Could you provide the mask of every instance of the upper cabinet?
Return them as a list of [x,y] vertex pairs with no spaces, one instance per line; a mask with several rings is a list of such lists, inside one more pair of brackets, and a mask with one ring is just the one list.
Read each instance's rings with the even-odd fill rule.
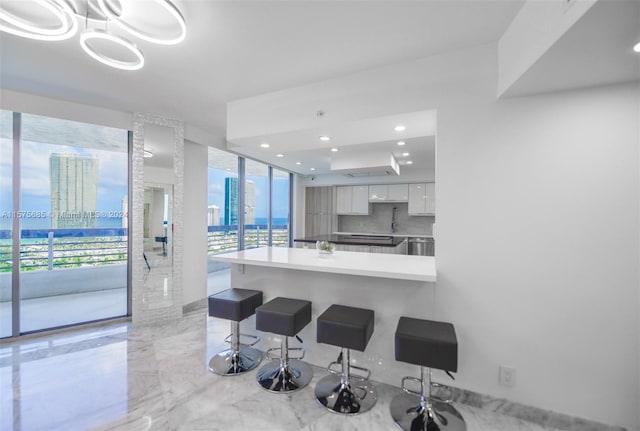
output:
[[369,185],[369,202],[373,203],[378,202],[407,202],[409,197],[408,192],[408,184],[391,184],[389,185]]
[[408,190],[408,184],[392,184],[388,186],[388,201],[395,202],[407,202],[409,197]]
[[356,186],[339,186],[336,188],[337,192],[337,214],[344,215],[369,215],[369,186],[363,185],[358,185]]
[[369,188],[369,196],[368,198],[369,202],[383,202],[387,201],[388,191],[388,185],[369,185],[368,190]]
[[409,184],[408,203],[408,215],[435,215],[435,183],[423,183],[419,184]]
[[313,214],[333,214],[333,194],[331,186],[326,186],[324,187],[307,187],[306,190],[305,212]]

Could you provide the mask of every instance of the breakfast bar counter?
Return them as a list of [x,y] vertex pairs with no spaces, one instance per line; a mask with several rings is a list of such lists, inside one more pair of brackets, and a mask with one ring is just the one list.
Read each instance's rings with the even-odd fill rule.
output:
[[287,248],[277,247],[263,247],[211,256],[212,260],[229,263],[253,265],[267,267],[310,271],[371,277],[434,282],[436,281],[435,257],[378,254],[341,251],[335,251],[329,257],[320,257],[316,249]]
[[[365,352],[352,351],[352,363],[371,369],[372,379],[397,386],[403,376],[414,373],[415,368],[397,361],[394,356],[394,335],[398,320],[402,316],[427,319],[435,319],[435,293],[436,271],[434,257],[414,256],[337,251],[328,257],[320,257],[316,249],[265,247],[209,256],[213,260],[230,264],[231,287],[258,290],[263,292],[264,303],[279,296],[312,301],[312,321],[299,334],[306,352],[305,360],[314,365],[325,367],[336,358],[340,350],[336,347],[316,342],[316,321],[318,316],[333,304],[370,309],[375,312],[374,331]],[[281,339],[278,335],[257,331],[262,339],[256,347],[265,350],[279,345]],[[240,323],[242,332],[255,333],[255,315]],[[293,341],[294,347],[298,347],[298,341]],[[221,286],[220,291],[228,287]]]

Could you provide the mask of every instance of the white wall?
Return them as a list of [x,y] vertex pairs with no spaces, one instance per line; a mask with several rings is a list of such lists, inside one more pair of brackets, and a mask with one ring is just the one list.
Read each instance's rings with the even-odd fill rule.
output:
[[183,304],[188,304],[207,297],[207,292],[207,163],[208,157],[207,146],[185,141],[184,152],[184,160],[185,164],[184,177],[184,249]]
[[[374,116],[425,109],[438,109],[437,157],[438,241],[436,302],[437,318],[454,323],[458,332],[460,357],[457,386],[541,408],[638,430],[639,380],[639,174],[638,85],[631,84],[496,101],[497,79],[497,45],[489,45],[382,68],[259,97],[253,107],[250,99],[243,100],[241,108],[258,119],[269,104],[283,109],[268,114],[275,125],[284,123],[290,113],[293,128],[305,103],[324,93],[323,107],[340,105],[349,117]],[[498,385],[498,365],[516,367],[516,386],[510,389]]]

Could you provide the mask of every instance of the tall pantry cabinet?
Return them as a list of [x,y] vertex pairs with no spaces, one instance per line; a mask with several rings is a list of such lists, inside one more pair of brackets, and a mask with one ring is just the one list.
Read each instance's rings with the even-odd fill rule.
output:
[[331,186],[323,187],[305,187],[305,237],[320,235],[329,235],[338,229],[335,198],[335,188]]

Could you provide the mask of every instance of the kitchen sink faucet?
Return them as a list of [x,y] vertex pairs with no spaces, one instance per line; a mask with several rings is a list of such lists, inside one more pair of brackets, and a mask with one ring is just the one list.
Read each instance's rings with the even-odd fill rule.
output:
[[397,207],[395,206],[394,205],[392,213],[391,226],[391,232],[394,233],[395,233],[396,229],[396,223],[395,219]]

